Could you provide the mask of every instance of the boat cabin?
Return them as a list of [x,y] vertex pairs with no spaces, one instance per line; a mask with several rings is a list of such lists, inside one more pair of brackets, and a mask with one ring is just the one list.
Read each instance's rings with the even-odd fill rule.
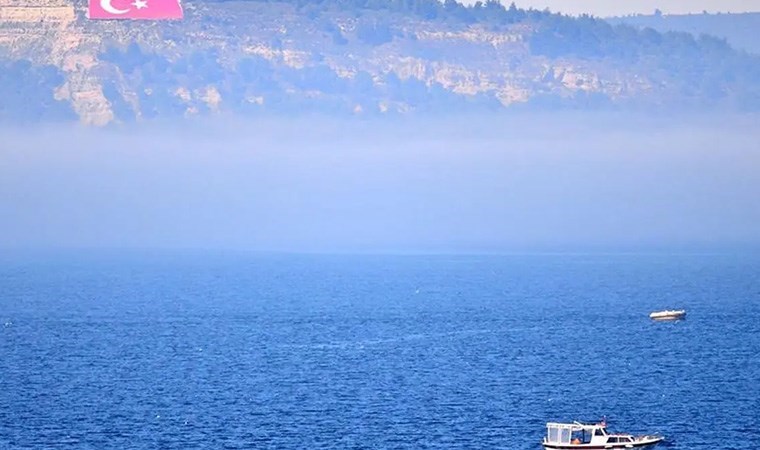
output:
[[575,422],[571,424],[553,423],[547,423],[547,434],[545,442],[551,444],[557,444],[561,445],[566,444],[599,444],[608,443],[608,435],[605,424],[588,425]]

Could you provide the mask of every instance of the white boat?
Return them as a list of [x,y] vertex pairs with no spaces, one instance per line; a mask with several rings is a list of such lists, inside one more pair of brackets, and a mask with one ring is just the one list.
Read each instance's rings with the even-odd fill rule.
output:
[[649,449],[656,447],[665,438],[661,436],[655,435],[634,436],[630,434],[608,433],[605,421],[597,424],[586,424],[575,422],[571,424],[547,422],[547,434],[541,443],[546,450],[595,449],[626,449],[630,448]]
[[678,320],[684,318],[686,314],[686,310],[665,310],[663,311],[657,311],[650,313],[649,317],[654,320]]

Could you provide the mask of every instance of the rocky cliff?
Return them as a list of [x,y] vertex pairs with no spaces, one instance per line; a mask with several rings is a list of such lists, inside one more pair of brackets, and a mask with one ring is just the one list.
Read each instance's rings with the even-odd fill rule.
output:
[[[317,110],[343,114],[386,114],[485,108],[581,106],[586,107],[646,107],[712,105],[730,108],[759,108],[760,65],[755,57],[739,54],[719,40],[702,42],[689,38],[612,27],[594,19],[573,19],[532,11],[519,14],[501,7],[497,20],[456,20],[451,17],[428,18],[402,11],[303,4],[251,1],[214,3],[184,2],[185,20],[175,22],[121,21],[88,21],[83,0],[0,0],[0,55],[5,61],[6,77],[25,85],[22,92],[39,91],[50,97],[50,102],[32,101],[12,94],[4,95],[1,118],[43,116],[32,112],[59,106],[61,119],[74,115],[85,124],[104,125],[112,122],[221,113],[247,114]],[[15,62],[27,60],[35,70],[55,71],[55,75],[25,76],[29,71]],[[721,72],[711,67],[713,61],[720,62]]]

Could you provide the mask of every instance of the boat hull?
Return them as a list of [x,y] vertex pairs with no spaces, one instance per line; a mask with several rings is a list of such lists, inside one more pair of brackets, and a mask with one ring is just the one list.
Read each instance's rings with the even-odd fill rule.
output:
[[542,444],[545,450],[596,450],[619,449],[628,449],[632,448],[641,449],[651,449],[657,446],[664,439],[660,438],[655,438],[637,442],[613,443],[603,444],[550,444],[544,443]]
[[656,317],[652,317],[652,320],[657,321],[669,321],[680,320],[684,318],[684,316],[682,315],[677,315],[679,316],[674,316]]
[[659,321],[666,321],[679,320],[683,319],[686,315],[686,311],[667,311],[665,312],[657,312],[653,313],[649,316],[652,320]]

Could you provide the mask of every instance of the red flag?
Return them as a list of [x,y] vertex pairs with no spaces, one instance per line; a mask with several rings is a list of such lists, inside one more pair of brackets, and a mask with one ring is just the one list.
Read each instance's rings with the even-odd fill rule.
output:
[[180,4],[180,0],[89,0],[88,17],[91,19],[141,19],[148,20],[183,19],[183,12]]

